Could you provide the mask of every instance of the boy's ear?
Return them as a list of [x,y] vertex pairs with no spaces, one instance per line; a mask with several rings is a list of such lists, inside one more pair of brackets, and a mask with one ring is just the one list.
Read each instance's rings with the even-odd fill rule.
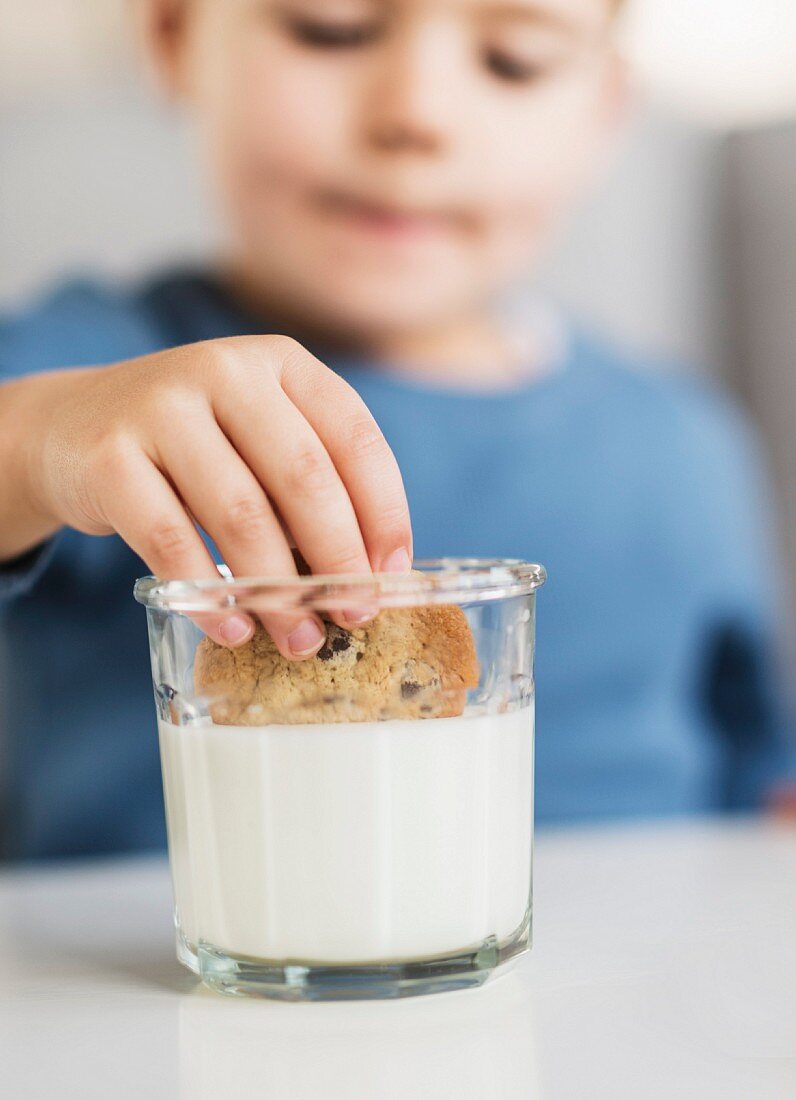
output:
[[614,159],[615,153],[632,115],[632,110],[635,98],[633,82],[629,65],[620,51],[613,49],[608,59],[599,103],[598,120],[599,139],[597,153],[593,165],[592,175],[595,182],[601,179],[607,172]]
[[606,70],[603,103],[603,119],[609,137],[613,137],[623,128],[628,116],[632,99],[630,70],[626,59],[618,49],[614,48],[611,52]]
[[133,0],[133,9],[137,24],[138,36],[150,66],[158,82],[166,94],[176,99],[186,93],[185,46],[190,0]]

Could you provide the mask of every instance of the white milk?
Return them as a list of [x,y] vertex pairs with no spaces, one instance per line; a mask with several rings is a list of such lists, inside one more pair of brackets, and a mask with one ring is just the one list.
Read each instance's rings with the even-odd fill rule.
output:
[[367,723],[263,727],[207,726],[180,727],[161,721],[160,736],[173,882],[181,930],[192,947],[204,942],[231,954],[275,960],[358,962],[420,957],[464,949],[491,937],[508,938],[523,921],[530,895],[533,769],[532,708],[501,715]]

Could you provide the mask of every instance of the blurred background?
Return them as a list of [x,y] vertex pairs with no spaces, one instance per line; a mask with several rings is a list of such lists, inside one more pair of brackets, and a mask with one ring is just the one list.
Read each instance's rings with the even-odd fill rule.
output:
[[[638,103],[617,161],[595,197],[570,228],[544,273],[545,288],[584,320],[633,348],[651,352],[665,370],[671,362],[724,378],[748,403],[766,437],[779,499],[782,536],[796,592],[796,154],[796,2],[790,0],[631,0],[623,25],[624,48],[637,75]],[[68,273],[101,272],[126,277],[162,264],[200,257],[212,249],[217,230],[212,210],[192,171],[192,140],[185,120],[151,94],[136,62],[127,8],[135,0],[40,0],[28,5],[0,0],[0,309],[10,308]]]

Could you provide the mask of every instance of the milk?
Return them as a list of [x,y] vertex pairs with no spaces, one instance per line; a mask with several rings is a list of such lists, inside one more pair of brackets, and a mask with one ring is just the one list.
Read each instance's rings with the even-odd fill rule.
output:
[[180,931],[194,951],[201,943],[233,955],[263,959],[348,963],[410,959],[465,949],[492,937],[507,939],[523,924],[530,897],[533,770],[533,711],[528,707],[500,715],[365,723],[248,727],[159,723],[173,885]]

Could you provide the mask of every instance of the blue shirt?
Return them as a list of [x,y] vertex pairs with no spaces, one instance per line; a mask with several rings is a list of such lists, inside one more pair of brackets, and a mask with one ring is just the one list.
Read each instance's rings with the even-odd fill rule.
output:
[[[510,391],[479,393],[423,384],[368,363],[330,362],[358,390],[385,432],[404,473],[419,556],[510,556],[542,561],[551,577],[539,596],[537,668],[537,813],[541,823],[745,809],[759,805],[770,785],[792,767],[793,749],[775,680],[775,603],[759,464],[747,426],[729,402],[699,382],[637,369],[599,343],[574,333],[563,368]],[[66,529],[47,545],[0,569],[0,730],[4,739],[1,843],[8,859],[159,848],[166,842],[144,612],[131,598],[132,584],[148,568],[116,537],[94,538]],[[73,284],[0,325],[0,380],[52,368],[107,363],[198,340],[261,330],[263,325],[237,308],[209,277],[183,272],[122,292],[89,283]]]

